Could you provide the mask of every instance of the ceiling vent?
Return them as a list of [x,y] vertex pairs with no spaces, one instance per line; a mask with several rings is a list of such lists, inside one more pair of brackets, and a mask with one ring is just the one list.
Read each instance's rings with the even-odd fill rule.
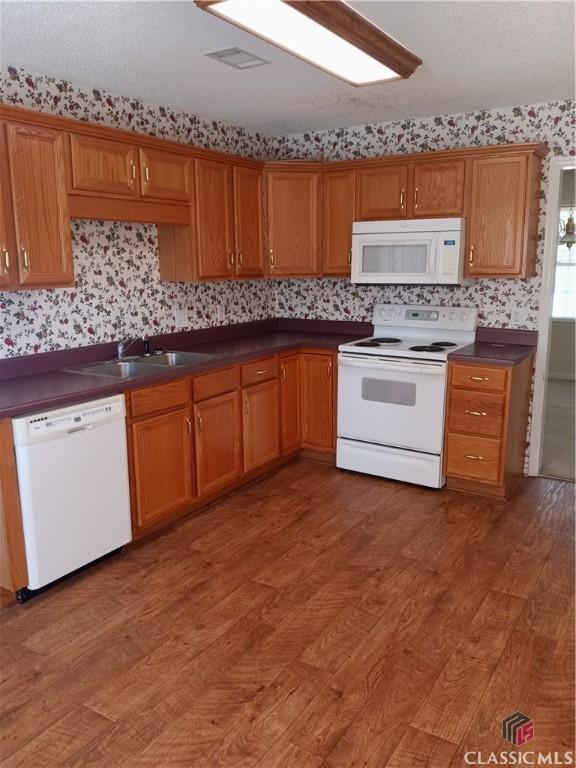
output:
[[257,67],[268,64],[269,62],[244,50],[237,47],[234,47],[205,54],[206,56],[214,59],[220,62],[241,70]]

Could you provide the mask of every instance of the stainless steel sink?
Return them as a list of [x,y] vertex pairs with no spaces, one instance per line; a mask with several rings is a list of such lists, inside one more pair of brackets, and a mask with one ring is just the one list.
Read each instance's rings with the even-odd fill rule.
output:
[[165,367],[175,367],[189,365],[204,362],[212,357],[211,355],[200,353],[176,351],[171,351],[160,354],[154,354],[148,357],[137,358],[140,362],[150,366],[155,365]]
[[67,372],[86,375],[100,376],[114,378],[135,378],[141,376],[149,376],[171,367],[187,366],[203,362],[213,356],[207,354],[176,351],[172,351],[153,355],[101,362],[75,368],[66,369]]
[[117,378],[132,378],[150,375],[153,371],[150,366],[139,361],[131,360],[114,360],[106,362],[91,364],[86,366],[75,368],[66,369],[67,372],[86,375],[90,375]]

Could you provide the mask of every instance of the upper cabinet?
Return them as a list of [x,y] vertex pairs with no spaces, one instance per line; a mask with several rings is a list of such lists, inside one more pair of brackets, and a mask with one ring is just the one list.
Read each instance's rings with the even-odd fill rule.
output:
[[4,124],[0,123],[0,289],[7,289],[17,282],[17,251],[12,200],[8,150],[6,133]]
[[89,136],[71,134],[70,139],[72,181],[73,190],[135,196],[139,193],[137,166],[138,162],[138,155],[137,148],[132,144],[96,138]]
[[[2,197],[10,194],[12,206],[9,199],[3,199],[1,221],[3,283],[10,288],[32,288],[74,285],[70,222],[65,170],[65,134],[58,131],[18,124],[9,124],[5,127],[8,152],[8,163],[2,162]],[[10,185],[7,178],[9,169]]]
[[198,277],[203,278],[215,278],[231,276],[234,272],[235,264],[233,233],[232,168],[229,164],[216,161],[200,159],[196,161],[196,213],[198,260]]
[[470,162],[470,182],[467,242],[467,258],[465,273],[466,277],[528,277],[534,274],[535,264],[540,168],[540,158],[531,153],[473,158]]
[[268,170],[267,175],[267,195],[269,271],[272,276],[302,276],[318,274],[319,233],[318,218],[319,173],[315,171],[295,170]]
[[453,217],[462,216],[464,201],[465,159],[438,161],[430,158],[426,160],[407,163],[398,162],[368,166],[357,171],[358,181],[358,189],[356,213],[358,220],[369,220],[429,217]]
[[392,163],[394,164],[382,164],[362,168],[357,172],[358,188],[356,203],[356,215],[358,220],[398,219],[407,216],[408,164]]
[[192,196],[193,179],[191,172],[192,160],[185,155],[148,148],[139,148],[140,187],[142,196],[147,197],[177,201],[189,201]]
[[322,177],[322,272],[327,275],[350,275],[352,226],[355,214],[355,170],[336,170],[323,172]]
[[233,175],[234,219],[235,245],[235,256],[236,274],[243,276],[259,276],[264,274],[264,264],[262,238],[262,208],[263,204],[262,185],[262,174],[260,170],[248,167],[233,166]]
[[408,202],[409,216],[414,218],[421,217],[462,217],[464,200],[465,160],[430,161],[415,162],[411,166],[412,173],[410,180]]

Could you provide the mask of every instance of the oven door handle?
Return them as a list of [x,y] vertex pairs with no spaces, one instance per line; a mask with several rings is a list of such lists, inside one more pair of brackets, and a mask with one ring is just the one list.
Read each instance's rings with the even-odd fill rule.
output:
[[403,363],[371,357],[350,356],[340,355],[339,360],[339,365],[346,367],[371,369],[375,371],[391,371],[409,373],[420,373],[432,375],[440,375],[444,376],[446,373],[446,364],[442,362],[434,363]]

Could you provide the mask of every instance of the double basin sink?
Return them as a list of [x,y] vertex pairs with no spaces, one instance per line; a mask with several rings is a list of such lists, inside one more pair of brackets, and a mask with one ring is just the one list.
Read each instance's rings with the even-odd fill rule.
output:
[[67,372],[85,375],[99,376],[126,379],[152,375],[166,369],[203,363],[212,358],[214,355],[199,353],[176,351],[171,351],[147,356],[131,357],[96,363],[80,367],[66,369]]

